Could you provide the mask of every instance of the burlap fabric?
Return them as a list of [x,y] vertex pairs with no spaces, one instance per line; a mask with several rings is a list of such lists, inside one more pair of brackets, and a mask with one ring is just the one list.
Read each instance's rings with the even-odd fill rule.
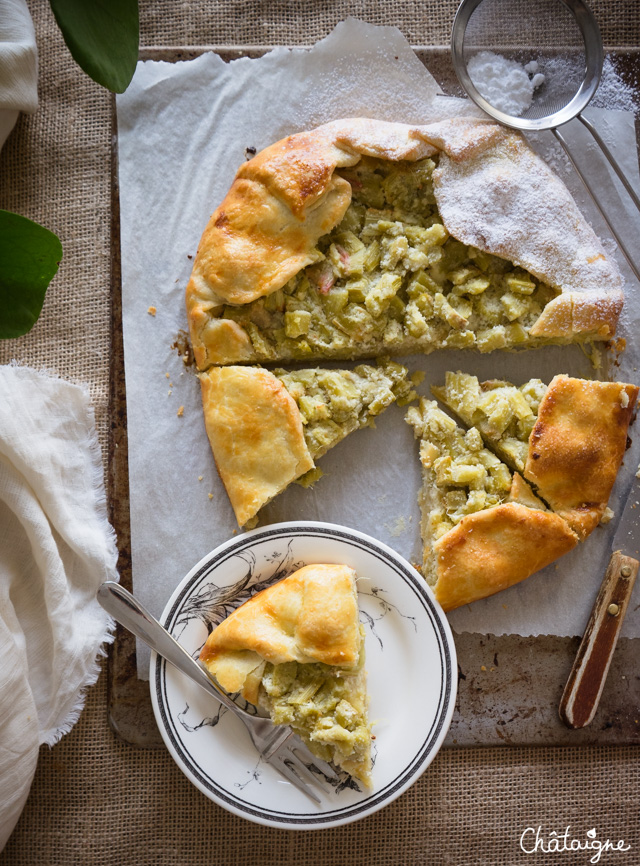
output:
[[[562,833],[569,824],[582,839],[586,830],[595,826],[599,839],[625,840],[631,851],[603,855],[603,864],[640,864],[639,805],[640,747],[581,749],[513,748],[442,751],[427,773],[407,794],[383,811],[355,825],[306,834],[262,828],[236,818],[211,803],[186,781],[165,751],[145,751],[116,740],[106,718],[106,676],[88,694],[86,709],[76,727],[54,749],[43,748],[32,792],[23,815],[0,860],[3,866],[141,864],[312,864],[316,866],[431,864],[511,866],[520,862],[574,864],[590,862],[588,854],[523,854],[518,843],[527,826]],[[40,57],[40,109],[34,117],[22,117],[0,157],[0,207],[15,210],[52,228],[63,239],[64,261],[48,293],[42,316],[29,336],[0,344],[0,363],[16,359],[89,384],[94,401],[101,444],[106,455],[109,428],[108,403],[110,236],[110,97],[74,67],[44,0],[31,0]],[[414,45],[446,45],[457,0],[337,0],[296,3],[279,0],[211,0],[207,3],[140,0],[143,45],[311,44],[347,15],[399,27]],[[636,47],[640,36],[640,0],[599,0],[593,3],[607,45]]]

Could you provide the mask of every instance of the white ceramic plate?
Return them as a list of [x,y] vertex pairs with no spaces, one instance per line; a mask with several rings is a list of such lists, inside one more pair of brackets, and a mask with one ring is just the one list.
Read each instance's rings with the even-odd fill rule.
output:
[[365,624],[370,717],[373,722],[373,791],[367,791],[344,773],[317,806],[258,757],[240,720],[162,659],[152,655],[150,670],[151,695],[156,719],[168,749],[186,776],[207,796],[230,811],[258,823],[292,829],[312,829],[349,823],[379,810],[406,790],[430,764],[444,740],[454,708],[457,682],[455,647],[447,621],[422,577],[396,552],[363,533],[336,525],[313,522],[292,522],[272,525],[249,532],[220,546],[199,562],[179,584],[160,618],[164,626],[196,657],[212,625],[221,621],[229,612],[265,586],[310,563],[346,563],[357,570],[361,621]]

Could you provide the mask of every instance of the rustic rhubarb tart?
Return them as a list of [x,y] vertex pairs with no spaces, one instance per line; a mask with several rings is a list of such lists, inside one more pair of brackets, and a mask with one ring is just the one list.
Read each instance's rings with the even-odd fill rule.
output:
[[420,127],[355,118],[334,122],[275,143],[241,166],[227,196],[213,214],[202,236],[186,293],[189,328],[199,370],[218,364],[366,358],[386,354],[427,353],[439,348],[474,348],[482,351],[611,338],[622,306],[621,276],[562,183],[519,135],[487,121],[458,118]]
[[632,384],[585,380],[562,375],[555,376],[548,386],[538,379],[533,379],[518,387],[501,380],[480,381],[474,376],[458,372],[446,374],[444,386],[432,388],[434,395],[460,417],[464,424],[477,428],[486,443],[513,469],[521,473],[553,511],[565,519],[581,539],[585,538],[602,519],[626,449],[628,428],[637,401],[638,387]]
[[212,631],[201,652],[200,659],[225,690],[231,693],[240,692],[251,703],[268,712],[274,723],[290,725],[305,741],[314,754],[353,775],[369,788],[371,784],[371,728],[367,715],[364,632],[359,620],[355,571],[347,565],[307,565],[257,594],[234,611]]
[[374,418],[394,402],[405,403],[414,396],[405,366],[382,359],[378,366],[361,365],[351,370],[330,369],[276,370],[272,372],[253,366],[212,367],[200,376],[206,429],[217,467],[240,526],[249,525],[264,505],[294,481],[309,486],[322,474],[314,462],[353,431],[375,424]]
[[424,546],[423,574],[443,608],[447,611],[493,594],[523,580],[573,548],[578,542],[577,535],[562,518],[546,508],[525,480],[485,447],[479,429],[473,426],[465,432],[432,401],[422,398],[418,406],[409,407],[406,418],[420,441],[420,457],[423,473],[423,483],[419,499],[422,513],[421,532]]

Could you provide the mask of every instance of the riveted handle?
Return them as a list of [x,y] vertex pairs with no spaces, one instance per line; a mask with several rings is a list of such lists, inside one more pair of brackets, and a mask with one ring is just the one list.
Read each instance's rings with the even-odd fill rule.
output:
[[563,693],[559,708],[560,719],[570,728],[577,729],[588,725],[594,717],[604,686],[612,658],[640,564],[637,560],[616,550],[611,558],[569,677]]

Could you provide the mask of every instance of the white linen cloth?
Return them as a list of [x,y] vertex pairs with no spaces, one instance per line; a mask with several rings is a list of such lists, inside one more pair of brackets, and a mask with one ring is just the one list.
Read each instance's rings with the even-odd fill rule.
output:
[[0,150],[14,126],[20,111],[31,113],[35,112],[38,105],[37,82],[37,51],[34,27],[25,0],[0,0]]
[[41,743],[52,745],[71,729],[82,709],[85,689],[96,681],[100,669],[96,658],[111,637],[113,622],[96,601],[96,591],[102,580],[117,580],[115,535],[107,519],[102,463],[90,398],[86,389],[22,366],[0,366],[0,660],[0,851],[4,847],[27,799]]

